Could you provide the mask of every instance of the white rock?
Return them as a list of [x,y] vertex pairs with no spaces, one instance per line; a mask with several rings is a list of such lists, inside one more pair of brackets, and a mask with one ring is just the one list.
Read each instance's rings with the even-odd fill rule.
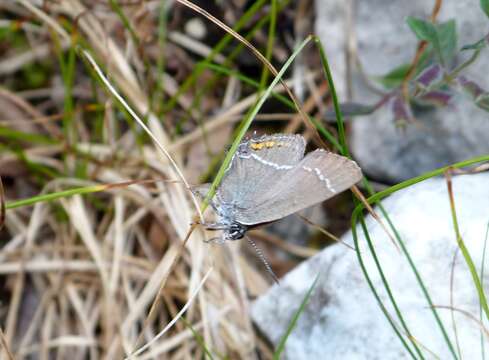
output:
[[[264,334],[276,345],[285,331],[293,315],[299,306],[316,275],[320,272],[320,278],[308,304],[286,344],[285,354],[287,359],[397,359],[410,358],[381,311],[363,275],[355,252],[343,245],[338,244],[327,248],[319,254],[302,264],[283,279],[280,286],[275,286],[252,305],[252,317]],[[444,179],[437,178],[412,186],[393,195],[383,201],[384,206],[400,234],[429,292],[434,304],[438,306],[450,306],[450,281],[451,265],[457,246],[451,215],[446,183]],[[398,252],[377,222],[367,215],[366,222],[384,272],[410,331],[417,340],[441,359],[452,358],[426,301],[404,256]],[[460,231],[479,273],[482,259],[485,235],[489,220],[489,174],[483,174],[458,176],[452,179]],[[463,256],[459,253],[456,261],[453,288],[453,307],[468,312],[479,320],[479,302],[477,293]],[[481,359],[480,328],[477,323],[459,312],[454,312],[462,359]],[[399,324],[376,269],[360,227],[358,227],[359,241],[365,263],[373,283],[392,317]],[[454,347],[456,346],[450,310],[439,308],[438,312]],[[485,291],[489,294],[489,278],[487,270],[484,277]],[[352,245],[352,236],[349,232],[342,239]],[[427,350],[421,350],[426,359],[434,358]],[[487,353],[489,350],[489,342],[487,336],[484,341]]]
[[[369,116],[355,118],[352,123],[352,151],[365,173],[379,180],[395,182],[419,175],[429,170],[489,152],[487,137],[489,130],[489,114],[473,105],[471,101],[461,96],[455,99],[453,107],[414,113],[417,123],[409,125],[405,132],[396,127],[392,113],[384,108]],[[428,18],[432,10],[433,2],[421,0],[369,0],[355,1],[333,0],[316,0],[317,19],[316,30],[324,45],[331,64],[334,79],[342,101],[346,101],[346,54],[348,33],[347,16],[349,4],[354,4],[352,26],[355,35],[357,52],[365,73],[369,76],[381,76],[400,65],[411,62],[417,48],[417,40],[405,22],[407,15]],[[455,18],[458,35],[459,46],[475,42],[489,32],[489,21],[479,6],[479,2],[467,0],[445,0],[438,17],[439,22]],[[489,91],[489,77],[483,76],[489,67],[489,51],[484,51],[476,63],[472,64],[464,74],[470,78],[478,81],[481,86]],[[367,104],[372,104],[380,98],[366,87],[358,69],[353,69],[353,100]],[[472,55],[468,51],[465,56]]]

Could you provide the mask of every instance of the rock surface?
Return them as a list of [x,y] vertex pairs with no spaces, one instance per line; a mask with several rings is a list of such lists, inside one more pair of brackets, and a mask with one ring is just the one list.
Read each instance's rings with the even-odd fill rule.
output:
[[[355,157],[366,174],[377,180],[388,182],[397,182],[439,167],[489,152],[487,137],[489,130],[489,113],[478,108],[462,95],[455,99],[452,107],[414,113],[416,123],[407,126],[406,131],[400,130],[393,121],[393,115],[385,107],[368,116],[355,118],[352,123],[352,149]],[[365,73],[369,76],[378,76],[386,74],[397,66],[411,62],[416,50],[417,40],[405,22],[407,15],[428,18],[432,10],[433,3],[422,0],[405,1],[401,0],[369,0],[355,1],[333,0],[316,0],[317,13],[316,30],[327,52],[342,102],[347,100],[345,50],[348,46],[347,38],[357,39],[353,43]],[[440,22],[455,18],[458,36],[458,47],[477,41],[489,32],[489,21],[480,8],[478,2],[466,0],[448,0],[443,2],[438,18]],[[352,68],[352,85],[353,101],[369,104],[374,103],[380,97],[367,88],[357,68]],[[489,68],[489,54],[487,50],[463,73],[470,78],[476,79],[483,88],[489,89],[489,77],[479,75],[486,73]],[[352,14],[350,25],[347,14]]]
[[[343,245],[339,244],[325,249],[321,253],[305,262],[282,279],[280,286],[275,286],[252,305],[252,317],[264,334],[276,345],[285,331],[293,315],[300,305],[316,275],[320,272],[320,277],[308,304],[286,344],[285,359],[397,359],[410,358],[381,311],[363,275],[355,252]],[[450,282],[452,263],[457,247],[451,216],[446,181],[437,177],[394,194],[382,202],[400,234],[436,306],[450,306]],[[417,340],[441,359],[452,358],[428,305],[404,256],[398,252],[377,222],[367,215],[366,223],[384,272],[410,331]],[[489,220],[489,173],[457,176],[452,179],[460,231],[479,273],[482,260],[485,236]],[[479,320],[479,299],[462,253],[458,252],[455,263],[453,289],[453,307],[471,314]],[[454,315],[462,359],[481,359],[481,337],[479,324],[456,310]],[[387,296],[360,228],[358,228],[360,248],[367,270],[382,301],[398,325],[398,320]],[[453,345],[456,348],[450,309],[439,308],[438,312]],[[483,280],[487,294],[489,290],[489,276],[487,270]],[[352,245],[352,236],[349,232],[342,239]],[[485,349],[489,350],[489,337],[484,337]],[[425,358],[434,358],[428,351],[422,350]]]

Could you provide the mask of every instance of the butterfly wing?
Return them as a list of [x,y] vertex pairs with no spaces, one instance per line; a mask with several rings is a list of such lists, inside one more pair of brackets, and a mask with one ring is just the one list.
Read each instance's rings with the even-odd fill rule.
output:
[[232,160],[230,167],[226,172],[217,192],[219,201],[230,205],[234,205],[237,209],[247,208],[255,203],[256,194],[262,194],[268,190],[271,182],[277,181],[291,169],[299,163],[304,156],[305,144],[304,138],[300,135],[274,134],[276,135],[263,136],[245,141],[240,144]]
[[318,203],[322,202],[347,189],[359,181],[362,177],[361,170],[355,162],[345,157],[322,150],[316,150],[305,157],[299,163],[289,170],[276,182],[268,182],[269,188],[262,196],[257,195],[253,197],[254,202],[249,202],[245,208],[236,213],[236,221],[245,225],[252,225],[274,221]]

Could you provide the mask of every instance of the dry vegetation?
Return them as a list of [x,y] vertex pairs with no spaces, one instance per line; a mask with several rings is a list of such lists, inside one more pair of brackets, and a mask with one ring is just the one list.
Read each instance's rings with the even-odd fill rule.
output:
[[[181,251],[197,212],[194,200],[183,184],[175,167],[100,81],[81,50],[90,53],[122,97],[140,115],[191,185],[213,177],[224,151],[232,141],[235,126],[257,99],[257,89],[234,76],[223,75],[197,64],[226,33],[183,5],[162,1],[102,1],[58,0],[54,1],[0,0],[1,27],[0,50],[0,171],[7,203],[41,194],[53,194],[68,189],[135,181],[134,185],[114,185],[104,191],[70,196],[7,210],[4,227],[0,232],[0,338],[5,358],[120,359],[152,340],[153,344],[137,358],[203,358],[207,350],[216,358],[270,358],[272,350],[256,332],[249,318],[250,301],[271,286],[271,280],[243,241],[216,247],[203,242],[210,236],[197,226]],[[300,20],[309,17],[311,3],[303,0],[280,10],[271,62],[281,64],[290,56],[290,49],[312,29]],[[249,50],[236,51],[240,44],[235,41],[215,54],[212,63],[242,72],[259,84],[262,66]],[[273,266],[280,275],[315,251],[289,244],[260,230],[255,233],[263,248],[281,248],[295,260],[281,260],[266,250]],[[267,121],[257,129],[292,132],[300,130],[301,118],[272,104],[270,111],[262,111],[257,120]],[[325,111],[320,103],[327,89],[320,77],[297,68],[292,73],[305,80],[296,90],[315,95],[304,99],[305,112]],[[228,24],[236,23],[248,9],[238,0],[207,9]],[[271,11],[268,1],[249,19],[240,34],[246,34]],[[267,47],[268,25],[265,21],[249,39],[260,49]],[[183,92],[178,91],[193,76],[194,82]],[[166,5],[166,16],[160,18],[160,4]],[[309,61],[317,61],[317,57],[301,57]],[[207,34],[198,39],[199,28]],[[207,211],[204,215],[209,220],[213,215]],[[163,337],[156,335],[165,329]]]

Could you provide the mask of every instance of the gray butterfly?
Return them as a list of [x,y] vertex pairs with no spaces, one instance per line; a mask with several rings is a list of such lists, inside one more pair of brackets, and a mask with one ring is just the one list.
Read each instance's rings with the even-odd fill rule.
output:
[[[305,155],[305,139],[300,135],[274,134],[249,139],[240,144],[211,203],[218,217],[218,222],[204,225],[210,230],[224,230],[221,241],[242,239],[250,227],[277,220],[318,203],[322,202],[349,188],[362,178],[361,170],[354,161],[342,156],[319,149]],[[207,194],[210,184],[204,184],[196,190],[202,197]]]

